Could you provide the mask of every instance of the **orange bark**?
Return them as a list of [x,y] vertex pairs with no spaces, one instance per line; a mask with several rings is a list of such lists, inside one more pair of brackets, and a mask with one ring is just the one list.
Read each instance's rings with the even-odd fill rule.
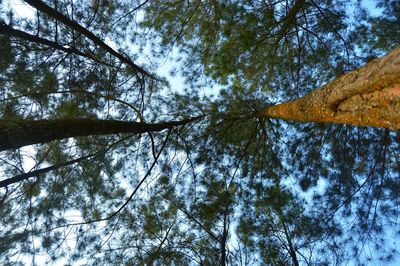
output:
[[370,126],[396,129],[400,129],[400,48],[398,48],[382,58],[376,59],[361,67],[344,75],[320,88],[296,100],[268,107],[262,112],[262,117],[275,118],[287,120],[307,122],[319,122],[345,124],[361,126]]

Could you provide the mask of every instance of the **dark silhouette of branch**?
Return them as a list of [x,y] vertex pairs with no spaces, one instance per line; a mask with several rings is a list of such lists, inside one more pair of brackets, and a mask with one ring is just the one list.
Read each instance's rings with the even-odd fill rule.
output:
[[3,102],[12,100],[25,97],[42,95],[59,94],[80,93],[87,94],[106,99],[107,100],[111,100],[122,104],[127,106],[133,110],[137,115],[140,120],[140,122],[144,122],[144,119],[140,111],[136,107],[129,103],[118,98],[116,98],[110,95],[104,95],[100,93],[90,91],[82,90],[60,90],[58,91],[44,92],[40,91],[36,92],[23,94],[11,97],[10,97],[0,100],[0,102]]
[[114,212],[110,215],[104,218],[83,222],[67,224],[50,229],[53,230],[62,227],[78,225],[92,224],[93,223],[109,220],[113,218],[119,214],[126,206],[132,199],[139,189],[140,187],[151,173],[159,158],[167,143],[171,133],[172,128],[171,130],[170,128],[165,139],[156,158],[154,160],[152,164],[144,176],[139,183],[135,188],[124,204],[123,204]]
[[157,248],[157,249],[152,257],[152,259],[150,263],[149,264],[149,265],[153,265],[154,260],[158,257],[161,250],[163,244],[164,244],[168,237],[170,232],[174,225],[173,223],[172,225],[168,227],[167,231],[164,237],[161,241]]
[[113,67],[112,65],[100,60],[92,55],[83,52],[79,50],[74,47],[67,47],[63,45],[57,43],[44,38],[42,38],[14,28],[8,25],[2,21],[0,21],[0,33],[4,34],[11,37],[16,37],[20,39],[35,43],[44,45],[57,50],[71,54],[75,54],[92,60],[101,64]]
[[142,3],[141,3],[137,6],[120,17],[114,21],[113,22],[110,27],[116,26],[114,25],[116,24],[121,20],[128,16],[134,12],[135,12],[141,8],[150,1],[148,0],[146,0]]
[[275,44],[275,46],[277,46],[281,40],[287,33],[292,23],[296,25],[296,17],[297,15],[304,6],[305,4],[305,0],[296,0],[293,6],[289,11],[286,16],[279,21],[279,25],[280,23],[281,25],[280,29],[277,34],[277,38]]
[[94,34],[76,22],[59,12],[55,9],[49,6],[45,3],[39,0],[23,0],[27,3],[38,10],[48,15],[61,22],[72,29],[80,33],[85,36],[91,40],[97,45],[116,57],[123,62],[130,66],[133,70],[151,78],[156,80],[156,77],[134,63],[132,60],[118,52],[105,43],[98,37]]
[[55,164],[48,167],[46,167],[25,173],[20,174],[4,180],[0,181],[0,188],[2,187],[6,187],[6,189],[8,185],[23,181],[28,179],[32,177],[39,176],[40,174],[44,174],[54,170],[59,169],[65,166],[74,165],[72,164],[78,163],[87,159],[92,158],[98,157],[108,152],[112,147],[133,136],[134,135],[130,135],[128,136],[123,138],[113,143],[106,148],[100,150],[94,153],[82,156],[78,158],[60,163]]
[[29,179],[29,178],[37,176],[60,168],[66,166],[74,164],[89,158],[94,157],[95,157],[96,153],[92,153],[75,159],[52,165],[48,167],[43,168],[29,172],[13,176],[13,177],[0,181],[0,187],[6,187],[9,185]]
[[109,216],[101,220],[108,220],[114,217],[121,212],[124,207],[128,204],[139,189],[140,187],[151,173],[159,158],[167,143],[171,133],[171,128],[168,132],[166,137],[163,143],[157,156],[143,178],[141,180],[124,204],[115,212]]
[[371,170],[368,175],[365,179],[363,183],[358,186],[357,189],[352,192],[350,196],[345,199],[332,211],[327,215],[322,218],[323,222],[329,219],[342,207],[346,204],[350,203],[352,199],[364,186],[372,177],[378,164],[380,159],[384,156],[384,149],[387,144],[386,143],[388,136],[389,136],[388,129],[385,129],[385,131],[382,137],[381,141],[381,145],[376,158],[374,164],[371,169]]
[[190,219],[196,223],[198,225],[210,236],[215,240],[220,243],[221,243],[221,240],[212,232],[206,228],[205,228],[203,224],[194,217],[188,212],[186,210],[175,204],[176,207],[181,211]]

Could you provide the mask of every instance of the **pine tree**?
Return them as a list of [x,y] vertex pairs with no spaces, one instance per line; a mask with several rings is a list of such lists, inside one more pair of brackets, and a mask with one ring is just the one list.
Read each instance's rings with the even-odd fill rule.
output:
[[[374,259],[390,261],[397,252],[387,237],[390,227],[397,226],[399,191],[399,165],[398,110],[399,59],[398,40],[398,1],[376,1],[377,6],[384,7],[384,16],[374,16],[362,8],[353,9],[359,1],[110,1],[26,1],[34,12],[33,18],[20,18],[5,4],[0,5],[0,101],[1,176],[0,183],[0,251],[2,264],[41,263],[36,254],[45,254],[46,263],[110,265],[258,265],[345,264],[352,260],[363,262]],[[155,74],[156,64],[163,61],[171,50],[177,48],[187,87],[181,94],[170,90],[164,79]],[[199,89],[217,85],[219,90],[208,96]],[[367,248],[374,251],[365,256]]]

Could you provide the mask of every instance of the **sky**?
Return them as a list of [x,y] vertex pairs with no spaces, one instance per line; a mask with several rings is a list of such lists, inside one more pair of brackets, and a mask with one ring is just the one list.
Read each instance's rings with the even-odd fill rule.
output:
[[[164,60],[159,66],[156,71],[160,75],[167,78],[173,91],[183,92],[183,90],[185,87],[184,78],[179,74],[172,76],[169,74],[174,68],[178,66],[174,60],[178,55],[176,50],[173,50],[170,57]],[[3,0],[3,3],[12,5],[16,15],[20,17],[34,17],[34,10],[22,1],[16,0]],[[375,15],[379,15],[380,11],[377,9],[373,8],[374,1],[370,0],[363,0],[362,3],[365,7],[369,7],[369,10]],[[40,265],[44,265],[46,260],[46,256],[37,255],[34,261]],[[27,172],[34,166],[34,161],[32,160],[26,159],[24,167]],[[73,239],[66,241],[65,245],[73,248],[74,244],[74,240]],[[79,213],[72,212],[68,214],[75,219],[79,219]],[[113,47],[116,47],[116,45],[111,39],[106,39],[107,44]],[[33,148],[26,147],[22,149],[28,154],[33,152]],[[204,88],[203,93],[207,95],[211,91],[217,89]],[[385,265],[400,265],[400,258],[392,263]],[[24,258],[28,265],[31,263],[30,258]],[[356,262],[354,262],[347,265],[356,265]],[[380,265],[376,263],[370,265]],[[140,59],[139,62],[140,65]]]

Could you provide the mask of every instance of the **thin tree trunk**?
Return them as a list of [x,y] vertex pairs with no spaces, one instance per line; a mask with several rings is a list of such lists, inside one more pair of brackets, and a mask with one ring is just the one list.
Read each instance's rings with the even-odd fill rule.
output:
[[226,261],[227,256],[226,255],[226,247],[228,235],[227,220],[227,215],[225,211],[224,215],[223,228],[223,232],[221,238],[220,245],[221,253],[220,260],[220,264],[221,266],[225,266],[227,264]]
[[299,266],[299,262],[297,258],[296,252],[294,248],[290,234],[283,218],[283,216],[280,212],[279,217],[280,221],[283,227],[285,236],[288,243],[288,250],[294,266]]
[[105,154],[114,146],[119,143],[131,137],[133,135],[129,135],[126,137],[122,138],[108,146],[108,147],[100,150],[94,153],[88,154],[68,161],[64,161],[59,163],[54,164],[50,166],[31,171],[13,176],[13,177],[5,179],[0,181],[0,187],[6,187],[11,184],[17,183],[28,179],[32,177],[38,177],[42,174],[45,174],[54,170],[60,169],[60,168],[78,163],[86,160],[95,158]]
[[156,79],[153,75],[148,72],[134,63],[132,60],[118,52],[105,43],[98,37],[87,29],[76,22],[72,20],[63,14],[59,12],[42,1],[38,0],[23,0],[28,4],[40,11],[59,21],[65,25],[78,32],[85,36],[94,42],[95,44],[104,49],[111,54],[116,57],[121,61],[127,64],[131,67],[136,71],[141,73],[146,76]]
[[13,28],[1,21],[0,22],[0,33],[4,34],[11,37],[14,37],[39,44],[41,44],[60,51],[68,53],[72,53],[92,60],[99,63],[106,65],[111,66],[111,65],[96,58],[92,55],[83,52],[79,50],[74,47],[69,47],[61,45],[57,43],[44,38],[39,37],[35,35],[32,35],[23,31],[19,30]]
[[46,120],[5,121],[0,121],[0,151],[11,149],[16,149],[28,145],[50,142],[50,141],[63,139],[71,137],[76,137],[94,135],[104,135],[122,133],[136,133],[155,132],[181,125],[189,123],[200,117],[178,121],[173,121],[160,123],[150,124],[138,122],[111,120],[81,119],[68,119]]
[[29,172],[16,175],[10,178],[6,179],[0,181],[0,188],[16,183],[26,180],[32,177],[39,176],[40,174],[44,174],[49,172],[55,170],[59,169],[65,166],[74,165],[72,164],[78,163],[92,157],[95,157],[96,154],[91,154],[84,156],[68,161],[63,162],[39,169],[35,170]]
[[315,90],[301,98],[288,102],[268,107],[261,112],[261,116],[263,117],[305,122],[317,122],[346,124],[360,126],[370,126],[396,129],[400,129],[400,47],[383,57],[372,61],[362,67],[350,72],[320,88]]

